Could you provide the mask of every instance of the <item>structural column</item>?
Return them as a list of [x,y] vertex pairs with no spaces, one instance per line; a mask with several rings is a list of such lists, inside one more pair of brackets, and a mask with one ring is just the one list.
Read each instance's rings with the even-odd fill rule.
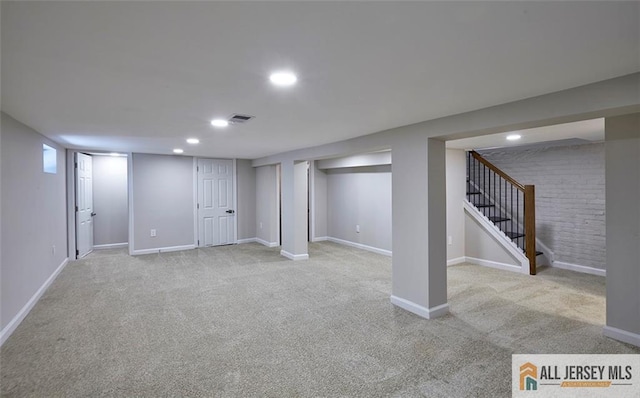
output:
[[281,166],[281,199],[282,207],[281,211],[282,245],[281,255],[294,260],[303,260],[308,259],[308,213],[307,209],[308,205],[308,186],[307,177],[308,163],[305,161],[300,162],[288,161],[282,161]]
[[605,118],[606,216],[606,325],[603,332],[606,336],[632,344],[640,347],[640,171],[640,113]]
[[448,313],[447,294],[446,253],[446,196],[445,173],[445,142],[427,138],[417,133],[400,140],[392,147],[392,231],[393,235],[392,280],[392,291],[391,302],[395,305],[426,318],[434,318]]

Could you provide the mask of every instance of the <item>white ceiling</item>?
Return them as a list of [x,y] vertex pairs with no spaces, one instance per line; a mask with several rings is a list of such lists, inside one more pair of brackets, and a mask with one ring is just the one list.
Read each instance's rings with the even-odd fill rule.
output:
[[[170,153],[172,148],[183,147],[186,155],[251,158],[350,138],[386,129],[526,98],[640,71],[640,3],[551,2],[392,3],[378,2],[258,2],[2,2],[2,110],[19,120],[68,147],[114,151]],[[270,71],[288,67],[298,72],[298,85],[288,89],[272,87],[267,80]],[[255,120],[223,130],[214,130],[208,123],[213,117],[227,117],[236,112],[257,116]],[[183,141],[189,137],[200,137],[200,145],[191,147]]]
[[[565,144],[577,143],[579,139],[585,142],[596,142],[604,140],[604,118],[595,119],[522,130],[481,136],[463,139],[448,141],[446,143],[447,148],[458,149],[473,149],[477,150],[482,149],[512,147],[542,143],[544,142],[553,145],[554,143]],[[507,140],[506,137],[513,134],[521,135],[521,139],[514,141]]]

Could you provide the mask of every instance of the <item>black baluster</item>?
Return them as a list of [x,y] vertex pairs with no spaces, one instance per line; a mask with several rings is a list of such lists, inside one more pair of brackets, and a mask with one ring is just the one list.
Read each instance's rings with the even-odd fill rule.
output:
[[[518,223],[517,228],[518,228],[517,232],[519,233],[519,229],[518,225],[520,224],[520,215],[519,202],[520,190],[518,190],[517,193],[517,200],[516,204],[517,216]],[[518,240],[518,246],[519,244],[519,238]]]
[[513,206],[513,185],[511,185],[511,194],[510,207],[511,221],[510,226],[510,230],[513,231],[513,221],[514,217]]

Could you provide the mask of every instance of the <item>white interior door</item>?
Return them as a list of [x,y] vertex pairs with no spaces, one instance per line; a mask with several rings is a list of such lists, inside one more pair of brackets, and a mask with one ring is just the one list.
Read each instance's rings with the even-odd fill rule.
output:
[[96,216],[93,212],[93,192],[92,169],[92,156],[80,153],[76,153],[76,240],[77,258],[84,257],[93,250],[93,216]]
[[198,215],[198,247],[222,245],[235,243],[235,218],[233,180],[233,160],[221,159],[198,159],[197,169],[198,183],[198,201],[197,205]]

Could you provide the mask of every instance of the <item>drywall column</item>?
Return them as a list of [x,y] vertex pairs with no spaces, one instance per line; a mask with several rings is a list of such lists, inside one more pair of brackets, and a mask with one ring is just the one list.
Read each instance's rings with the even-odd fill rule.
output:
[[427,138],[419,134],[412,134],[393,145],[392,184],[392,290],[391,303],[426,318],[434,318],[448,313],[446,263],[446,196],[445,173],[445,142]]
[[447,221],[447,235],[452,241],[448,242],[447,251],[447,260],[448,264],[456,264],[464,261],[465,253],[465,212],[463,207],[463,203],[466,197],[466,154],[464,150],[450,149],[446,149],[446,179]]
[[324,240],[328,236],[327,231],[328,212],[327,205],[327,174],[318,168],[318,162],[314,161],[310,167],[313,172],[314,178],[312,182],[313,194],[314,201],[313,210],[314,217],[312,241]]
[[303,260],[308,259],[307,222],[307,194],[308,188],[307,177],[308,163],[305,161],[301,162],[283,161],[281,164],[281,172],[282,230],[282,246],[281,255],[293,260]]
[[606,336],[632,344],[640,347],[640,209],[638,205],[640,194],[640,113],[609,118],[605,119],[605,141],[606,217],[606,301],[607,311],[604,332]]

